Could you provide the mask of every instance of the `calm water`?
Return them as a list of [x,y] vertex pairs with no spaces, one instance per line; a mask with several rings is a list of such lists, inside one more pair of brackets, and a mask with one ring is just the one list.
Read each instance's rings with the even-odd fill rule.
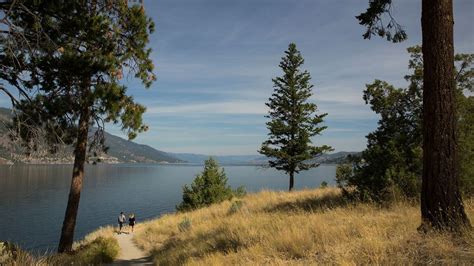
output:
[[[87,166],[75,234],[77,240],[98,227],[115,223],[120,211],[135,212],[138,222],[167,213],[172,212],[181,199],[181,186],[187,183],[191,183],[194,176],[202,170],[202,166],[178,165],[105,165]],[[69,189],[72,166],[68,165],[27,165],[25,166],[0,166],[0,240],[12,241],[27,249],[38,251],[55,250],[58,241]],[[288,177],[278,171],[252,166],[225,166],[225,171],[232,187],[243,185],[250,193],[264,189],[279,190],[287,190]],[[295,175],[295,189],[318,187],[322,181],[334,183],[335,165],[321,165],[320,167]]]

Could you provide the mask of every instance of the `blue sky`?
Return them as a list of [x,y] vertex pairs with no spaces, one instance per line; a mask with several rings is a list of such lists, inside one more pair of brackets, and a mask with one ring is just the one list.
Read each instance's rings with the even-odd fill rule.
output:
[[[271,79],[281,74],[278,64],[289,43],[294,41],[305,59],[304,68],[311,73],[314,86],[314,99],[321,112],[328,112],[325,124],[329,127],[321,136],[314,139],[315,144],[330,144],[337,151],[360,151],[366,147],[365,136],[376,127],[378,118],[362,101],[362,92],[366,84],[377,78],[385,80],[398,86],[404,86],[405,82],[402,77],[407,73],[407,47],[421,43],[421,28],[420,23],[421,1],[395,1],[394,12],[399,23],[405,26],[410,39],[400,44],[393,44],[377,38],[365,41],[362,37],[363,29],[354,17],[367,8],[368,0],[329,1],[301,0],[243,0],[237,1],[215,0],[202,1],[190,0],[152,1],[145,1],[146,11],[156,22],[156,31],[151,38],[152,56],[156,67],[157,81],[148,91],[134,81],[129,83],[131,93],[148,108],[145,120],[151,128],[135,140],[165,151],[213,154],[255,154],[267,133],[265,126],[267,110],[265,104],[273,89]],[[456,0],[455,5],[455,42],[456,52],[474,52],[474,34],[472,25],[474,10],[474,0]]]
[[[313,140],[317,144],[330,144],[337,151],[361,151],[367,146],[365,136],[376,127],[378,118],[362,101],[362,92],[366,84],[380,78],[398,86],[407,85],[402,77],[407,73],[407,47],[421,43],[421,1],[407,0],[395,0],[394,13],[399,23],[404,25],[410,39],[397,45],[377,38],[365,41],[361,36],[364,30],[354,17],[367,8],[368,0],[333,1],[329,0],[241,0],[237,1],[223,0],[145,0],[146,13],[156,22],[156,30],[151,39],[152,57],[156,67],[157,81],[147,90],[138,81],[126,80],[130,92],[137,101],[147,106],[148,110],[144,118],[150,129],[147,133],[140,134],[136,141],[164,151],[201,153],[217,155],[234,154],[256,154],[267,133],[265,126],[267,110],[265,104],[273,89],[271,79],[281,74],[278,64],[289,43],[294,41],[305,59],[304,68],[311,73],[315,91],[312,100],[318,104],[320,111],[328,113],[325,123],[329,128]],[[474,0],[455,0],[455,52],[474,52],[474,32],[473,28]],[[118,129],[111,126],[107,129],[115,134],[124,136]]]

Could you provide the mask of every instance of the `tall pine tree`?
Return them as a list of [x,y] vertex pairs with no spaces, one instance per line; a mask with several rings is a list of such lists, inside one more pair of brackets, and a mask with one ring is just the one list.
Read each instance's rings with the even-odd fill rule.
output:
[[279,66],[284,72],[283,76],[273,79],[274,87],[274,92],[266,104],[270,109],[268,117],[272,120],[266,123],[269,130],[268,139],[263,143],[259,152],[270,158],[269,165],[288,174],[290,178],[289,185],[289,190],[292,191],[294,186],[294,174],[320,165],[309,160],[333,149],[329,146],[325,145],[321,146],[313,146],[311,138],[321,134],[321,133],[327,126],[320,126],[327,113],[321,114],[317,114],[317,105],[308,101],[312,94],[313,85],[310,84],[311,77],[308,71],[301,71],[300,68],[303,64],[304,60],[294,43],[290,43],[289,47],[281,61]]
[[[143,6],[131,4],[126,1],[94,0],[68,1],[67,5],[61,1],[21,0],[21,8],[13,8],[8,15],[14,25],[20,26],[22,35],[30,44],[40,38],[37,47],[33,50],[26,46],[18,46],[16,52],[23,60],[22,68],[11,69],[11,76],[0,75],[12,85],[23,89],[28,96],[14,104],[14,108],[18,111],[14,122],[27,121],[29,123],[15,123],[20,138],[27,143],[44,140],[35,138],[35,133],[31,131],[39,128],[47,132],[45,141],[53,147],[58,144],[74,145],[74,162],[70,190],[58,248],[58,252],[68,252],[72,250],[75,228],[84,176],[84,166],[90,154],[106,149],[104,145],[104,127],[107,122],[119,124],[128,135],[129,139],[133,139],[137,134],[147,129],[142,120],[145,107],[135,102],[132,96],[127,95],[127,87],[122,84],[121,80],[125,74],[132,74],[148,88],[155,79],[152,62],[150,58],[151,51],[147,46],[154,24],[146,15]],[[36,34],[39,27],[42,35]],[[36,20],[32,18],[40,16],[41,20]]]
[[[434,228],[441,230],[457,231],[470,226],[470,222],[465,212],[460,190],[460,186],[457,145],[456,90],[454,79],[454,50],[453,31],[454,21],[452,0],[422,0],[421,15],[423,61],[424,66],[423,77],[423,117],[422,121],[423,135],[423,161],[421,207],[422,224],[420,229],[424,231]],[[363,38],[369,38],[373,35],[385,36],[389,41],[400,42],[407,38],[406,32],[393,18],[391,11],[392,0],[370,0],[368,10],[356,17],[360,24],[368,27]],[[388,20],[383,19],[383,14],[388,14]],[[389,21],[385,26],[382,21]]]

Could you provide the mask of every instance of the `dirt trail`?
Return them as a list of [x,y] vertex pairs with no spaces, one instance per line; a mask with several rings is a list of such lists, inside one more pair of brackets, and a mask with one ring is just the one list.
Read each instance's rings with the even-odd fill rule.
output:
[[151,258],[147,256],[143,251],[136,246],[132,239],[134,234],[123,233],[121,234],[116,234],[115,236],[118,241],[120,247],[120,251],[119,255],[117,259],[112,265],[153,265]]

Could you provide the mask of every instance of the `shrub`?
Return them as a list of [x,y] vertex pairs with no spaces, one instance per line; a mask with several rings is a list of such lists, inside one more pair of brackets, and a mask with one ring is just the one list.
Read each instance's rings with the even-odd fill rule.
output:
[[327,188],[328,187],[328,183],[326,181],[323,181],[322,183],[321,181],[320,188]]
[[187,211],[196,209],[210,205],[214,203],[219,203],[223,201],[232,199],[235,196],[242,196],[246,193],[244,188],[240,186],[237,190],[233,191],[229,185],[227,185],[227,178],[223,169],[220,169],[218,164],[214,159],[210,158],[205,161],[204,171],[201,174],[197,175],[193,182],[190,186],[187,185],[183,186],[183,201],[175,208],[179,211]]
[[348,183],[353,173],[352,174],[353,171],[352,166],[349,164],[341,164],[337,166],[336,171],[336,182],[338,187],[344,189],[348,186]]
[[402,167],[393,166],[383,170],[375,170],[377,165],[370,163],[370,164],[359,158],[353,158],[353,164],[346,164],[338,165],[336,169],[336,181],[339,188],[341,188],[345,196],[362,200],[369,200],[378,202],[389,201],[402,198],[414,198],[418,195],[420,188],[420,180],[418,176],[412,172],[408,171]]
[[46,258],[44,258],[46,265],[99,265],[105,263],[110,263],[119,255],[120,248],[116,239],[112,237],[97,237],[97,238],[87,243],[81,245],[71,254],[56,254]]
[[180,232],[185,232],[190,230],[192,225],[192,224],[191,220],[187,217],[186,216],[183,220],[183,221],[178,224],[178,228]]
[[75,264],[86,265],[107,263],[111,263],[119,254],[120,248],[116,239],[112,237],[98,237],[91,242],[80,246],[75,252],[75,253],[69,256],[65,256],[59,259],[59,264]]
[[0,265],[3,265],[9,263],[7,262],[12,262],[16,260],[18,252],[18,251],[17,247],[12,244],[8,242],[0,242]]
[[235,201],[234,201],[230,207],[228,212],[229,214],[233,214],[237,212],[242,208],[243,204],[243,202],[239,200]]
[[36,258],[27,252],[22,250],[11,244],[4,242],[0,242],[0,265],[72,265],[70,264],[79,265],[96,265],[106,263],[110,263],[118,256],[120,248],[116,239],[112,237],[98,237],[90,242],[79,246],[72,254],[57,254],[46,256]]
[[13,243],[0,241],[0,265],[32,265],[41,264],[42,261],[38,260],[28,252],[23,250]]
[[233,195],[238,198],[240,198],[244,197],[247,193],[244,186],[240,186],[235,190],[233,191]]

